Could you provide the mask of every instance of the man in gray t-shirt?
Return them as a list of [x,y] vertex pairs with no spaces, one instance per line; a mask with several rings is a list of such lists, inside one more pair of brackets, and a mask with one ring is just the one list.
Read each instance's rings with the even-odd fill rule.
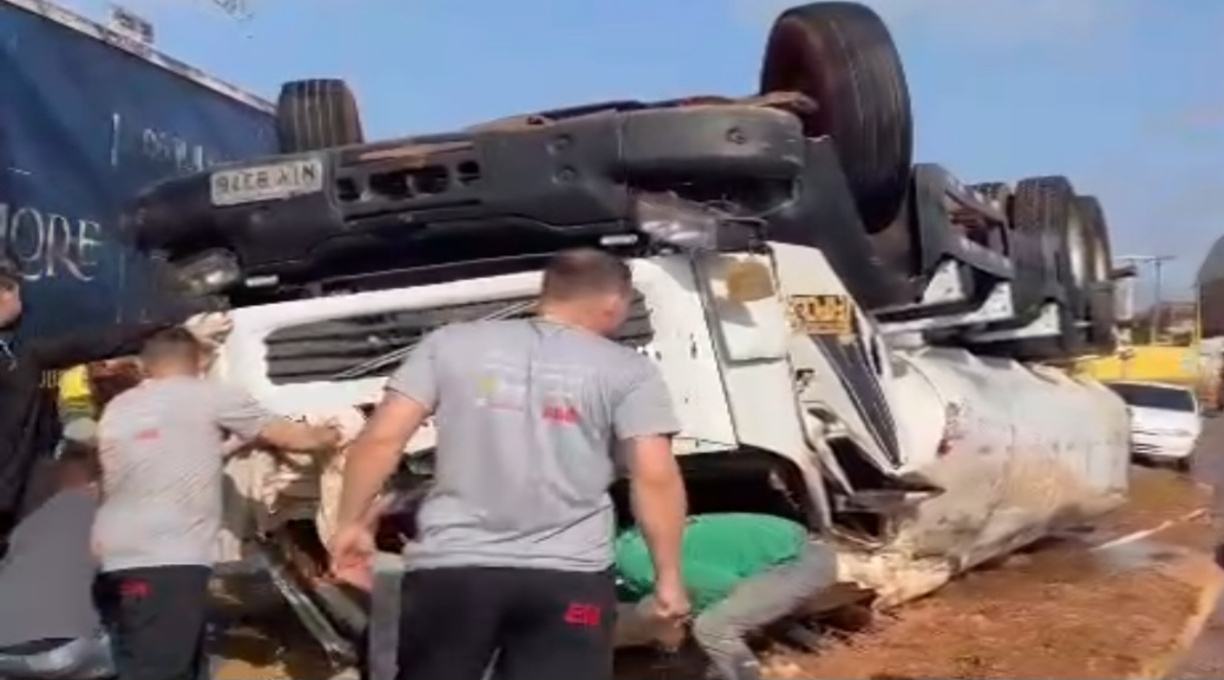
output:
[[141,357],[148,379],[109,402],[98,424],[103,499],[94,525],[93,539],[101,569],[100,587],[102,614],[116,641],[116,665],[122,680],[194,680],[199,674],[209,581],[221,522],[224,438],[230,434],[245,440],[260,439],[272,446],[301,451],[325,451],[340,442],[336,429],[315,427],[272,415],[240,389],[203,379],[199,374],[206,349],[186,330],[170,328],[146,341]]
[[415,680],[478,680],[496,652],[499,677],[508,680],[610,679],[615,588],[611,574],[614,510],[608,491],[616,473],[615,451],[622,451],[630,474],[635,515],[649,544],[659,577],[656,606],[662,616],[681,619],[689,608],[680,578],[679,547],[687,507],[683,484],[669,441],[679,428],[662,375],[646,356],[607,338],[625,321],[633,295],[628,265],[601,251],[581,250],[558,254],[546,267],[538,317],[528,320],[476,322],[445,327],[428,335],[388,382],[385,398],[349,451],[337,533],[330,544],[334,571],[342,578],[366,568],[374,546],[363,520],[417,428],[432,414],[437,428],[436,479],[418,515],[419,539],[408,554],[399,642],[399,677]]

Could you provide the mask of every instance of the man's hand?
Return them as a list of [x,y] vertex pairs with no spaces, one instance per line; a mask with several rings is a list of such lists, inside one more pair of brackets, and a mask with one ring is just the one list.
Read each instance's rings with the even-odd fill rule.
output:
[[224,313],[202,313],[189,318],[182,326],[189,331],[203,344],[208,347],[216,347],[223,343],[233,328],[233,322],[229,315]]
[[691,613],[691,605],[687,591],[680,582],[669,580],[660,580],[656,585],[652,601],[655,616],[665,623],[671,623],[679,626],[687,621]]
[[373,560],[376,550],[374,534],[369,528],[360,524],[350,524],[339,528],[328,545],[330,557],[330,571],[333,577],[342,582],[367,591],[372,588],[373,576]]

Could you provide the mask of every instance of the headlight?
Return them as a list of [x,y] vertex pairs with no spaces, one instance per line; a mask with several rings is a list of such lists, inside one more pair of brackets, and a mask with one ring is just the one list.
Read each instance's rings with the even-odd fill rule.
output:
[[204,296],[217,293],[231,286],[242,278],[241,267],[234,253],[224,250],[213,250],[173,265],[175,279],[186,294],[193,296]]
[[699,206],[670,194],[646,194],[638,197],[636,205],[638,228],[653,241],[688,251],[716,251],[718,247],[718,234],[721,222],[719,216],[703,209]]

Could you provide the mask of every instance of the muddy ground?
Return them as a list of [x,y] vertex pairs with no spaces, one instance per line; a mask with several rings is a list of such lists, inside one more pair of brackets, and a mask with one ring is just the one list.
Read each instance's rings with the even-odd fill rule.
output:
[[[1224,470],[1224,419],[1209,421],[1200,449],[1199,481],[1170,471],[1134,468],[1130,503],[1088,531],[1050,540],[999,563],[972,572],[932,596],[876,618],[867,629],[852,633],[829,629],[818,653],[803,653],[778,646],[764,651],[769,678],[921,679],[952,678],[1088,678],[1156,677],[1163,675],[1186,643],[1184,629],[1201,603],[1204,584],[1217,577],[1206,557],[1215,541],[1208,512],[1210,489],[1203,483]],[[337,672],[328,668],[293,618],[273,601],[263,612],[236,622],[221,640],[225,658],[219,679],[330,678]],[[620,659],[618,676],[625,678],[702,678],[693,658],[683,655],[664,658],[638,654]],[[1176,677],[1224,678],[1224,621],[1223,617],[1207,633],[1216,637],[1198,671],[1182,666]],[[1135,533],[1160,527],[1156,533],[1135,538]]]

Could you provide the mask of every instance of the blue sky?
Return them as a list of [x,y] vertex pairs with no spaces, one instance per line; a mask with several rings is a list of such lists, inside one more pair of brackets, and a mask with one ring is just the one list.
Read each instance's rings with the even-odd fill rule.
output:
[[[1224,78],[1217,69],[1224,59],[1224,1],[1206,0],[878,0],[870,3],[890,22],[905,61],[916,108],[918,158],[945,164],[966,181],[1011,180],[1034,174],[1067,174],[1082,192],[1100,195],[1112,224],[1115,254],[1172,254],[1179,258],[1166,267],[1166,290],[1185,294],[1207,247],[1224,232]],[[368,134],[376,136],[444,130],[483,119],[557,105],[613,98],[660,98],[697,93],[748,94],[754,89],[763,39],[774,13],[786,3],[760,0],[250,0],[253,17],[241,22],[224,16],[203,0],[130,0],[124,4],[155,22],[160,49],[244,88],[272,98],[284,79],[334,75],[350,80],[361,101]],[[105,10],[103,0],[68,0],[69,4],[96,18]]]

